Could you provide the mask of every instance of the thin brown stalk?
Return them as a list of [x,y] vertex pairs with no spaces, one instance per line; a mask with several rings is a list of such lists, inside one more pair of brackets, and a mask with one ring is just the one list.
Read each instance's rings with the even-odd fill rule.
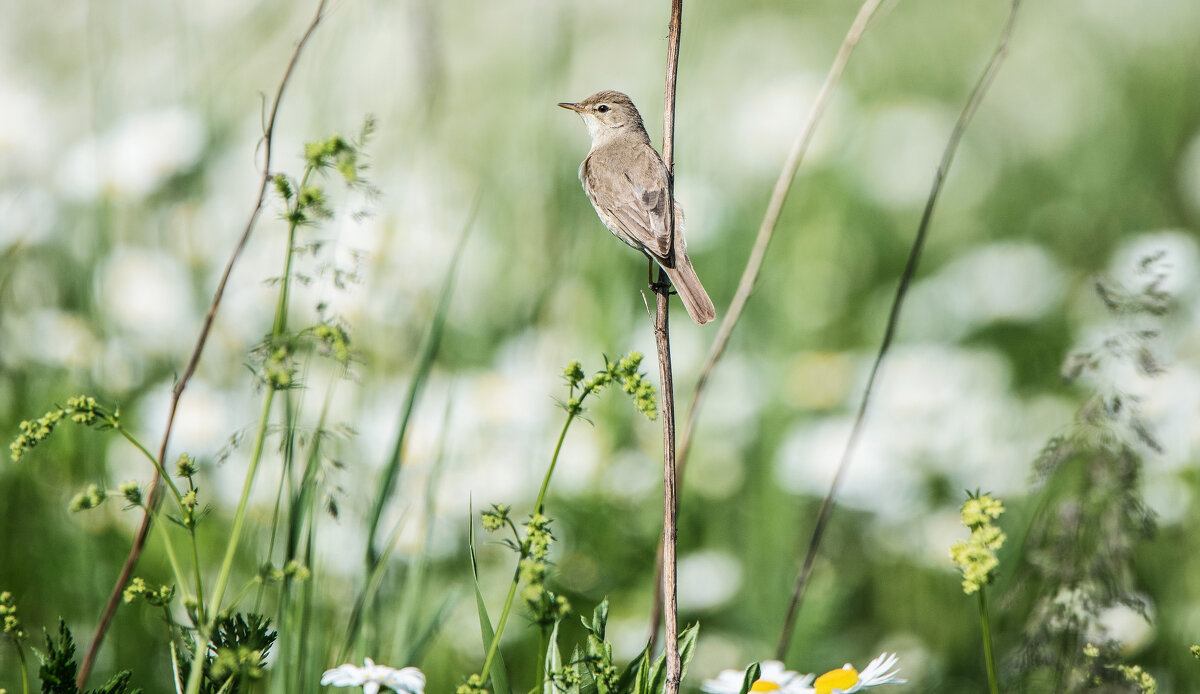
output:
[[[883,0],[865,0],[845,37],[823,84],[795,141],[776,182],[747,264],[742,275],[737,289],[703,365],[692,396],[677,452],[678,466],[676,487],[681,486],[689,455],[694,429],[709,380],[719,361],[753,291],[769,246],[796,173],[808,148],[817,125],[823,117],[833,92],[853,51]],[[662,621],[663,607],[661,600],[656,599],[652,609],[651,628],[652,640],[657,633],[658,624]],[[656,576],[662,578],[662,563],[656,568]]]
[[1021,0],[1012,0],[1009,13],[987,66],[977,82],[957,120],[944,150],[903,272],[899,280],[882,341],[871,368],[869,375],[852,428],[833,480],[820,508],[800,571],[789,603],[775,657],[783,660],[789,647],[797,613],[811,574],[817,553],[830,518],[837,492],[860,439],[866,414],[882,363],[893,342],[904,300],[920,262],[934,210],[962,137],[1003,62],[1013,30]]
[[[663,435],[664,477],[664,505],[662,550],[659,557],[664,569],[661,579],[661,597],[665,605],[665,694],[678,694],[681,680],[681,665],[678,643],[677,584],[677,473],[675,463],[675,432],[673,382],[669,333],[669,306],[670,284],[665,271],[660,268],[657,282],[653,286],[656,296],[656,309],[654,330],[660,370]],[[668,172],[668,203],[667,216],[670,234],[674,238],[673,162],[676,91],[681,30],[682,0],[672,0],[669,27],[665,90],[664,122],[662,156]]]
[[[270,181],[274,130],[283,96],[304,47],[323,18],[327,0],[319,0],[314,16],[292,53],[276,91],[263,132],[264,161],[256,200],[242,233],[227,263],[216,288],[189,361],[173,388],[164,431],[158,452],[159,468],[165,465],[167,450],[180,399],[198,365],[233,269],[244,249],[261,213]],[[161,496],[161,477],[156,470],[150,489],[144,514],[127,557],[105,607],[77,676],[77,687],[83,689],[97,654],[145,545],[155,508]]]

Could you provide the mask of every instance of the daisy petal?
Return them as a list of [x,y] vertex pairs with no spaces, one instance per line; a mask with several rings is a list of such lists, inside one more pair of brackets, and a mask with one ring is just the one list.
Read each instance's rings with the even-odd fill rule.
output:
[[886,684],[901,684],[907,681],[897,677],[900,668],[896,667],[899,657],[895,654],[889,654],[885,652],[870,662],[859,675],[858,688]]
[[350,664],[345,664],[333,669],[327,670],[323,675],[321,681],[321,685],[330,685],[338,687],[357,686],[362,685],[365,679],[358,667]]

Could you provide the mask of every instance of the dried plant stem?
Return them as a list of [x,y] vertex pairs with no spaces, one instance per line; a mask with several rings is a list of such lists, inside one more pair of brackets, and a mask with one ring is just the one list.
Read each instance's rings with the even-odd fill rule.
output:
[[[817,126],[825,112],[833,92],[853,51],[883,0],[865,0],[846,35],[797,139],[794,143],[777,180],[748,261],[742,275],[737,289],[703,365],[690,402],[687,416],[678,447],[678,465],[676,486],[681,486],[691,446],[694,429],[709,380],[724,352],[756,283],[768,248],[797,171],[807,150]],[[662,621],[663,607],[661,600],[656,600],[652,610],[650,637],[656,637],[658,625]],[[657,576],[662,577],[662,563],[657,566]]]
[[663,568],[659,594],[665,607],[666,694],[678,692],[681,678],[678,644],[677,589],[677,519],[678,497],[676,480],[673,382],[669,330],[669,309],[670,281],[662,269],[654,286],[656,297],[656,307],[654,331],[659,361],[661,388],[661,402],[664,443],[664,511],[660,561]]
[[[659,559],[663,567],[659,593],[665,606],[665,694],[678,694],[682,675],[678,639],[677,588],[677,473],[675,463],[675,430],[672,364],[670,355],[669,310],[670,283],[665,271],[660,268],[657,281],[653,286],[656,297],[656,306],[654,330],[660,370],[663,436],[664,486],[663,542]],[[682,0],[672,0],[669,25],[666,76],[664,94],[664,122],[662,156],[668,172],[668,202],[667,216],[670,238],[674,238],[673,162],[676,91],[682,15]]]
[[[165,427],[158,454],[158,470],[164,466],[170,437],[181,397],[198,365],[234,266],[242,253],[262,211],[271,177],[271,164],[274,130],[283,96],[305,45],[323,18],[327,0],[319,0],[315,14],[293,51],[276,91],[263,132],[264,161],[256,201],[238,241],[221,276],[188,363],[173,388]],[[156,471],[149,493],[145,511],[131,548],[105,607],[77,676],[77,687],[83,689],[99,649],[135,567],[145,546],[153,516],[159,500],[162,475]]]
[[832,512],[834,500],[861,436],[866,414],[882,363],[893,342],[903,303],[920,261],[934,210],[946,177],[964,133],[1003,62],[1014,26],[1021,0],[1011,0],[1010,10],[988,64],[959,115],[942,155],[905,267],[899,280],[882,341],[874,361],[844,450],[828,492],[822,502],[788,608],[775,655],[781,660],[787,653],[797,613],[812,571],[816,555]]

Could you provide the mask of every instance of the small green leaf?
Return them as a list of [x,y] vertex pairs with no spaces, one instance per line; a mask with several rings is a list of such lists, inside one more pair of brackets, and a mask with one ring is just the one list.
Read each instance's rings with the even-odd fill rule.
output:
[[554,680],[554,676],[562,669],[562,659],[560,650],[558,646],[558,631],[560,622],[556,621],[549,638],[548,646],[545,661],[544,671],[545,675],[545,681],[542,686],[543,694],[558,694]]
[[616,691],[617,694],[633,694],[638,691],[636,680],[642,669],[648,662],[648,653],[649,645],[646,646],[628,665],[618,679]]
[[761,668],[758,662],[752,664],[746,669],[744,678],[740,689],[739,694],[748,694],[752,686],[761,677]]
[[[478,616],[484,652],[489,650],[495,635],[478,582],[478,572],[472,523],[469,535],[469,555]],[[507,677],[507,671],[502,654],[498,650],[489,675],[494,694],[512,694]]]

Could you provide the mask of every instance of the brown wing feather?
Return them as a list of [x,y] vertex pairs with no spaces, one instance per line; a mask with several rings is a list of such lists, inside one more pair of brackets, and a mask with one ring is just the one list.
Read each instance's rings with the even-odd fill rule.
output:
[[667,176],[665,167],[652,147],[646,145],[632,149],[601,148],[591,152],[581,167],[580,177],[585,189],[605,224],[614,234],[633,247],[646,250],[658,258],[665,260],[671,251],[671,236],[666,222],[667,208]]

